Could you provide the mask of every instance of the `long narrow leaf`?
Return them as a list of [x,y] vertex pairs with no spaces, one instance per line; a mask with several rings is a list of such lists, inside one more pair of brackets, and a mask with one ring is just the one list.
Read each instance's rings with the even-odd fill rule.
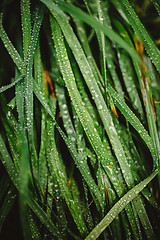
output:
[[120,199],[108,213],[103,219],[92,231],[86,238],[85,240],[90,240],[97,239],[98,237],[104,230],[113,220],[123,209],[129,202],[135,198],[136,198],[140,191],[142,191],[146,186],[159,172],[159,170],[155,170],[151,175],[144,180],[129,191]]

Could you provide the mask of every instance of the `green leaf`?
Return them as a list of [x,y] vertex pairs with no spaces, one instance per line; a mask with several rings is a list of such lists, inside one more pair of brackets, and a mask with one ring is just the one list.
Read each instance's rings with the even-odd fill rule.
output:
[[124,13],[133,29],[142,42],[150,58],[156,67],[159,72],[160,72],[160,54],[157,47],[155,45],[153,41],[148,33],[140,20],[134,10],[130,4],[128,0],[119,1],[119,0],[117,2],[120,7]]
[[144,180],[138,184],[124,195],[112,208],[102,220],[92,231],[85,239],[86,240],[93,240],[98,238],[99,236],[113,220],[124,208],[129,202],[138,196],[139,192],[143,190],[150,181],[152,181],[159,172],[160,170],[155,170],[151,175]]
[[[122,47],[132,56],[139,61],[138,57],[134,49],[129,46],[126,43],[119,35],[111,29],[110,28],[103,25],[93,17],[87,14],[79,8],[76,7],[68,3],[62,1],[58,1],[58,6],[63,10],[69,13],[75,17],[80,19],[80,20],[85,22],[94,28],[99,31],[102,31],[108,38],[117,43]],[[50,8],[54,7],[53,6],[53,2],[50,0],[40,0],[44,3]],[[57,8],[55,4],[55,9],[57,12]]]
[[24,77],[22,74],[21,76],[12,83],[6,86],[2,86],[0,89],[0,93],[1,93],[11,88],[21,81]]
[[135,115],[127,105],[119,96],[116,92],[111,86],[112,85],[108,84],[108,88],[114,100],[115,104],[119,109],[121,112],[129,122],[137,131],[140,135],[148,147],[151,153],[154,160],[155,161],[157,161],[156,156],[156,154],[155,149],[154,149],[152,140],[148,133],[145,129],[141,123]]

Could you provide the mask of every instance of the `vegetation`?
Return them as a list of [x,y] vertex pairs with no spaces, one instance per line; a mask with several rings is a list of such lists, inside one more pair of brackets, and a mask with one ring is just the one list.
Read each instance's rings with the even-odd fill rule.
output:
[[[160,233],[160,194],[159,160],[160,156],[160,53],[158,48],[160,43],[159,27],[160,23],[160,4],[158,0],[129,1],[125,0],[92,0],[77,1],[71,0],[44,0],[38,1],[23,0],[19,1],[9,0],[1,0],[0,5],[1,12],[0,19],[1,56],[0,69],[0,120],[1,124],[0,139],[0,224],[1,236],[7,239],[7,231],[16,239],[25,239],[46,240],[83,239],[87,240],[100,239],[104,240],[157,239]],[[16,228],[17,220],[20,219],[19,233],[14,233],[13,229]],[[11,227],[7,230],[6,224],[10,221]]]

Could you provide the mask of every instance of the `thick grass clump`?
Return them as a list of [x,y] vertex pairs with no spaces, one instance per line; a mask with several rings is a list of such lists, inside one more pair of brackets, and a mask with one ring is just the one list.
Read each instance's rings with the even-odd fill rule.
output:
[[160,5],[158,0],[146,1],[111,0],[107,1],[93,0],[76,1],[52,0],[31,1],[27,0],[16,1],[12,0],[8,1],[2,0],[0,4],[0,50],[1,54],[0,69],[0,127],[0,229],[2,238],[9,239],[61,240],[72,239],[99,240],[159,239],[160,229],[160,179],[159,175],[160,145],[160,54],[159,50],[160,40],[159,28],[160,24]]

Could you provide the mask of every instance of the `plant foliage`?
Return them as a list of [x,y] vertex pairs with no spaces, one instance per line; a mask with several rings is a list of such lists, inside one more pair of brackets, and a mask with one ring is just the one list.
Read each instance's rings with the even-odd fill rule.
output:
[[[0,4],[0,36],[1,42],[0,49],[1,53],[0,72],[0,120],[1,124],[0,137],[0,229],[2,237],[7,237],[5,227],[14,209],[19,213],[22,234],[24,240],[35,239],[39,240],[60,239],[84,239],[88,240],[101,239],[107,240],[114,239],[158,239],[160,212],[159,204],[160,184],[159,172],[160,148],[160,97],[160,54],[159,49],[160,37],[157,33],[160,10],[160,6],[158,0],[146,1],[110,0],[78,1],[50,0],[32,1],[28,0],[14,1],[7,1],[3,0]],[[14,235],[17,240],[19,235]]]

